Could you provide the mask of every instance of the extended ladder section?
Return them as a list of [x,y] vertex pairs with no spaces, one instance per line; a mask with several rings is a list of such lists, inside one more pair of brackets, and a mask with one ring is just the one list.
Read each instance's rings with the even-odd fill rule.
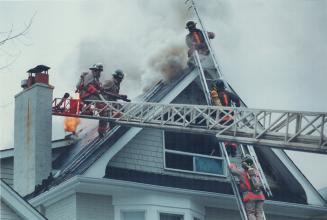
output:
[[[221,140],[233,141],[245,144],[254,144],[260,147],[272,147],[276,148],[327,154],[327,112],[305,112],[285,111],[229,107],[197,105],[171,104],[149,103],[129,103],[105,101],[91,101],[84,105],[79,112],[71,108],[72,103],[76,104],[79,100],[70,99],[64,100],[60,106],[57,105],[62,99],[57,97],[53,102],[53,115],[85,118],[94,119],[102,119],[114,122],[120,125],[136,127],[152,128],[202,134],[214,134]],[[225,115],[234,115],[234,119],[231,118],[230,121],[221,121]],[[109,117],[103,117],[98,114],[103,111],[109,111]],[[101,108],[96,107],[99,102],[103,103]]]
[[[196,7],[194,0],[191,0],[192,7],[200,23],[205,40],[208,47],[210,56],[214,66],[215,70],[213,74],[214,76],[213,78],[217,77],[222,79],[222,73],[217,61],[214,51],[211,46],[208,34],[202,22]],[[204,91],[207,102],[208,105],[212,104],[208,84],[209,79],[206,76],[201,63],[200,58],[196,50],[194,54],[194,59],[195,59],[199,69],[200,77]],[[268,196],[273,196],[268,183],[258,160],[255,151],[251,145],[245,145],[248,151],[254,160],[255,167],[259,170],[259,176],[263,184],[263,187],[266,192]],[[236,197],[237,203],[240,213],[241,218],[244,220],[248,219],[241,197],[240,193],[238,189],[236,181],[233,175],[230,175],[232,188]],[[220,142],[221,147],[224,151],[224,155],[229,166],[230,164],[225,144],[222,142]],[[242,156],[244,156],[244,145],[240,144],[242,151]],[[229,87],[228,83],[224,82],[227,88]],[[216,81],[212,81],[210,85],[214,85],[212,84]],[[266,219],[264,212],[263,214],[264,219]],[[239,116],[235,118],[239,120]],[[233,121],[235,117],[231,117]],[[230,125],[229,121],[226,125]],[[231,88],[228,89],[232,90]]]

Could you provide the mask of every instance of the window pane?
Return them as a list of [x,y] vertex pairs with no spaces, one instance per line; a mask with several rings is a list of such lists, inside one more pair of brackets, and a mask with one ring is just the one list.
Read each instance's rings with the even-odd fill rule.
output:
[[180,151],[200,154],[216,156],[221,156],[220,148],[219,147],[219,143],[216,137],[215,136],[191,134],[183,133],[165,132],[165,145],[166,149],[168,149]]
[[138,211],[136,212],[122,212],[122,214],[123,220],[145,220],[145,212],[143,211]]
[[166,213],[160,213],[160,220],[183,220],[183,215],[170,214]]
[[223,165],[223,161],[221,160],[214,159],[201,157],[195,157],[195,171],[209,173],[218,174],[223,175],[224,173]]
[[166,167],[169,168],[180,169],[184,170],[188,170],[193,171],[193,158],[192,156],[182,155],[170,153],[166,153]]

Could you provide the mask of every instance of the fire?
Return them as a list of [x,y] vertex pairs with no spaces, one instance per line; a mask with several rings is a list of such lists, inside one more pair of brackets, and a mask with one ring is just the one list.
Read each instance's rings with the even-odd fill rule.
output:
[[[71,132],[75,134],[77,129],[77,127],[80,123],[80,118],[72,117],[66,117],[64,121],[64,130],[67,132]],[[74,96],[77,98],[69,100],[71,104],[70,109],[71,113],[75,114],[79,112],[79,106],[80,100],[79,93],[78,93]]]
[[79,125],[80,121],[80,118],[70,117],[66,117],[64,121],[64,129],[66,132],[70,132],[75,133],[78,125]]

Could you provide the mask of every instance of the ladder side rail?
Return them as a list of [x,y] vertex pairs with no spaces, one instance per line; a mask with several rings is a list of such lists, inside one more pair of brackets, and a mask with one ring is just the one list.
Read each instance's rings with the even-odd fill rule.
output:
[[226,161],[228,173],[231,180],[231,183],[234,194],[235,195],[238,208],[239,209],[242,220],[248,220],[248,218],[245,209],[244,204],[242,200],[241,195],[238,188],[235,177],[233,175],[229,170],[230,162],[226,148],[224,144],[225,143],[220,142],[219,144],[223,155]]
[[254,160],[254,163],[256,168],[259,172],[259,177],[263,184],[263,187],[268,196],[272,197],[273,195],[267,180],[260,163],[259,162],[256,154],[252,145],[247,145],[250,154]]
[[206,82],[206,78],[205,77],[204,72],[200,59],[199,55],[197,50],[195,50],[193,54],[195,60],[199,70],[200,80],[203,87],[205,91],[204,90],[206,100],[208,105],[211,105],[211,99],[209,90],[208,86]]

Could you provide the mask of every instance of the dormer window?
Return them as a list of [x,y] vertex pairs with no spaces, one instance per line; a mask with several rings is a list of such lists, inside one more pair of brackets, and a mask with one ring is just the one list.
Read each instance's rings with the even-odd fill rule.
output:
[[207,135],[202,135],[183,133],[169,132],[165,131],[164,134],[164,144],[165,168],[171,170],[175,170],[194,173],[214,175],[221,176],[226,176],[226,164],[221,152],[218,140],[215,136]]

